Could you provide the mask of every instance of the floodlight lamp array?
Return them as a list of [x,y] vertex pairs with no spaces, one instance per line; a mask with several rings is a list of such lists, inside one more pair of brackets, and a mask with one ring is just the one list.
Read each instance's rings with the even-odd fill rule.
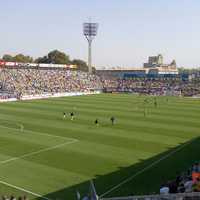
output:
[[89,37],[87,36],[92,37],[93,35],[93,37],[97,35],[98,25],[98,23],[84,23],[83,26],[83,32],[86,37]]

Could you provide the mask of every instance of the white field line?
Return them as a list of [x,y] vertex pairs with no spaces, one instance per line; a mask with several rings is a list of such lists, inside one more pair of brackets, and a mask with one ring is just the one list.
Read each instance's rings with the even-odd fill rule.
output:
[[[42,132],[33,131],[24,129],[23,133],[24,132],[29,132],[33,134],[41,135],[46,136],[57,138],[65,139],[66,141],[66,139],[77,140],[78,142],[78,140],[74,138],[61,136],[57,135],[54,135]],[[18,128],[13,128],[1,125],[0,126],[1,127],[6,128],[12,130],[16,130],[20,131],[20,129]]]
[[140,170],[134,174],[118,184],[113,187],[104,193],[100,195],[100,199],[101,198],[113,191],[125,184],[131,181],[136,177],[149,169],[153,167],[162,161],[171,156],[177,152],[181,150],[193,142],[196,138],[193,139],[188,142],[187,142],[174,150],[175,151],[172,151],[166,155],[157,160],[153,162],[149,165]]
[[[12,161],[24,158],[30,156],[38,154],[42,152],[43,152],[55,149],[65,145],[70,144],[77,142],[77,140],[72,141],[66,142],[62,144],[56,145],[55,146],[43,149],[30,153],[22,155],[23,156],[16,157],[3,161],[0,162],[0,164],[4,164]],[[39,194],[23,188],[21,187],[16,186],[11,184],[4,181],[1,181],[0,179],[0,184],[2,184],[18,190],[21,191],[28,193],[45,200],[52,200]]]
[[40,153],[49,151],[55,149],[62,147],[62,146],[71,144],[77,142],[77,140],[72,140],[74,141],[70,141],[60,144],[50,147],[41,149],[40,150],[29,153],[16,157],[11,158],[3,161],[0,161],[0,165],[3,164],[9,163],[9,162],[21,159],[32,156],[33,155],[40,154]]
[[[15,157],[2,161],[0,161],[0,164],[4,164],[12,161],[20,159],[34,155],[39,154],[39,153],[55,149],[65,145],[74,143],[80,141],[74,138],[58,136],[59,135],[53,135],[46,133],[30,131],[31,130],[26,130],[24,131],[32,133],[36,135],[41,135],[50,137],[59,138],[66,140],[72,140],[61,144],[60,144],[46,148],[40,149],[40,150],[25,154],[21,156]],[[5,126],[0,125],[0,127],[2,127],[13,130],[18,130],[20,129],[14,128],[12,128]]]
[[[5,164],[10,162],[13,161],[27,157],[38,154],[42,152],[50,151],[51,150],[61,147],[65,145],[71,144],[80,141],[78,140],[73,138],[58,136],[44,133],[29,131],[35,134],[45,135],[47,136],[61,138],[67,140],[65,139],[69,139],[72,140],[55,146],[42,149],[39,150],[34,152],[28,153],[18,157],[14,157],[3,161],[0,161],[0,164]],[[28,193],[32,195],[40,198],[46,200],[52,200],[48,198],[43,196],[42,195],[31,191],[17,186],[4,181],[0,180],[0,184],[2,184],[18,190],[24,192]],[[1,126],[0,124],[0,127],[4,127],[9,129],[13,129],[17,130],[14,128],[7,127],[5,126]]]
[[45,200],[52,200],[39,194],[25,189],[24,188],[13,185],[4,181],[0,181],[0,184],[2,184],[10,187],[16,189],[20,191],[25,192],[32,195],[36,197],[38,197]]

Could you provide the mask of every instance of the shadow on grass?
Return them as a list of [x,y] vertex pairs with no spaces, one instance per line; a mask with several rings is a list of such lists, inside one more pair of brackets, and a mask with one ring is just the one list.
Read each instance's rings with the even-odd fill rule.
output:
[[[186,143],[178,145],[177,147],[170,149],[163,153],[157,155],[151,158],[144,160],[140,160],[140,162],[135,164],[128,167],[119,168],[118,170],[108,174],[102,175],[96,175],[94,181],[98,195],[103,194],[126,179],[132,176],[140,171],[145,168],[146,170],[136,176],[128,182],[122,185],[103,197],[124,196],[133,195],[158,193],[161,183],[165,182],[176,177],[177,173],[179,174],[187,170],[195,161],[200,160],[200,138],[198,137]],[[52,199],[63,199],[69,200],[76,199],[76,192],[77,190],[83,195],[88,193],[89,184],[89,180],[79,184],[71,186],[55,192],[45,195],[45,197]]]

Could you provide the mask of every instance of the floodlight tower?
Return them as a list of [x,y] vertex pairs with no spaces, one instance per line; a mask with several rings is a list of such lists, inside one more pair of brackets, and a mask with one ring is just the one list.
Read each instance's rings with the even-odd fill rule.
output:
[[95,37],[97,35],[98,23],[94,23],[88,22],[90,23],[84,23],[83,26],[83,33],[86,38],[88,42],[88,69],[89,73],[92,73],[92,41]]

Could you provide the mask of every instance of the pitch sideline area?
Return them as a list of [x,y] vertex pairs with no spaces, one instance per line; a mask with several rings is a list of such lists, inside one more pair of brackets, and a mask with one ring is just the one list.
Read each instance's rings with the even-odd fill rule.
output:
[[[64,140],[68,140],[63,143],[46,148],[39,149],[39,150],[28,153],[15,157],[10,158],[6,160],[0,160],[0,165],[6,164],[17,160],[26,158],[27,157],[39,154],[43,152],[45,152],[53,150],[61,147],[67,145],[75,143],[80,141],[74,138],[64,137],[56,135],[52,135],[47,133],[38,132],[26,130],[20,130],[20,128],[11,128],[6,126],[0,125],[1,128],[4,128],[12,130],[17,132],[11,133],[12,134],[20,134],[20,138],[22,134],[33,134],[37,136],[38,135],[46,136],[47,137],[60,138]],[[52,200],[48,198],[43,196],[42,195],[35,192],[33,192],[24,188],[25,187],[21,187],[14,185],[13,185],[7,182],[0,180],[0,183],[7,186],[32,195],[39,198],[47,200]]]
[[78,142],[78,140],[73,138],[63,137],[55,135],[52,135],[40,132],[37,132],[25,130],[22,131],[17,129],[4,126],[0,125],[0,127],[8,128],[9,129],[14,130],[21,134],[28,134],[26,133],[30,134],[30,133],[32,134],[45,136],[49,137],[58,138],[56,137],[61,138],[67,140],[68,140],[63,143],[59,144],[46,148],[39,149],[39,150],[28,153],[22,154],[24,155],[18,155],[20,156],[10,158],[6,160],[0,160],[0,165],[3,164],[5,164],[16,160],[25,158],[30,156],[39,154],[43,152],[50,151],[54,149],[60,148],[61,147],[65,145],[74,144],[72,143]]
[[[0,105],[0,145],[1,150],[0,157],[0,176],[1,184],[17,190],[31,194],[30,200],[36,197],[44,197],[44,199],[54,199],[56,198],[63,199],[67,196],[70,200],[74,195],[76,190],[84,191],[87,186],[87,181],[91,179],[96,179],[98,193],[106,195],[111,192],[115,197],[114,189],[117,188],[121,195],[125,195],[121,189],[124,184],[128,185],[125,196],[132,192],[129,184],[137,176],[142,176],[153,169],[158,167],[170,157],[174,157],[176,152],[182,149],[187,149],[189,144],[195,138],[199,136],[199,116],[200,107],[198,100],[191,100],[175,98],[168,98],[168,102],[162,97],[157,97],[158,107],[154,108],[153,97],[139,97],[132,95],[104,95],[99,95],[79,97],[73,97],[23,102],[6,103]],[[143,160],[149,160],[151,161],[132,170],[130,174],[125,172],[121,173],[121,177],[115,176],[120,167],[125,169],[131,166],[135,166]],[[75,111],[75,120],[71,122],[70,117],[63,121],[62,115],[63,111],[68,112]],[[176,147],[174,151],[154,160],[149,159],[153,157]],[[113,127],[109,120],[112,114],[116,119],[116,123]],[[143,113],[143,107],[144,101],[149,103],[145,106],[148,111],[145,117]],[[150,190],[153,192],[159,183],[156,179]],[[100,124],[98,128],[94,124],[94,119],[98,117]],[[20,126],[16,125],[21,123],[24,125],[24,130],[20,131]],[[0,188],[1,193],[12,190]],[[170,172],[167,172],[166,177],[171,176]],[[186,164],[190,165],[191,160],[188,160]],[[178,150],[180,144],[186,144],[181,146]],[[141,187],[141,191],[146,189]],[[177,170],[181,170],[179,166]],[[184,165],[181,169],[185,169]]]
[[180,151],[184,148],[191,144],[196,138],[193,139],[188,142],[187,142],[183,145],[179,147],[173,151],[153,162],[149,165],[140,170],[131,176],[125,179],[125,180],[114,186],[110,189],[104,193],[100,195],[100,198],[102,198],[113,191],[120,187],[121,187],[127,183],[134,180],[134,178],[138,176],[151,168],[152,168],[159,163],[168,158],[171,156],[172,156],[176,153]]
[[[151,164],[139,171],[132,176],[126,179],[110,189],[104,193],[100,195],[100,199],[101,198],[105,196],[111,192],[124,185],[128,182],[131,181],[137,176],[141,174],[147,170],[153,167],[157,164],[161,162],[165,159],[171,156],[177,152],[188,146],[188,145],[192,143],[195,138],[194,139],[186,143],[182,146],[181,146],[168,154],[162,157],[158,160],[157,160]],[[34,195],[34,196],[42,198],[43,199],[50,200],[52,200],[48,198],[36,193],[25,189],[8,183],[0,180],[0,183],[16,189],[20,191],[28,193]],[[28,154],[26,154],[17,158],[15,158],[8,160],[4,161],[0,161],[0,164],[3,164],[9,162],[13,160],[20,159],[30,155],[34,155],[40,152],[38,151],[39,152],[35,152]],[[75,141],[71,141],[71,143],[64,143],[60,145],[57,145],[54,147],[48,149],[51,150],[55,148],[57,148],[63,145],[69,144],[79,141],[77,140],[73,140]],[[43,150],[39,151],[42,152]],[[44,151],[46,151],[45,148]]]
[[32,195],[36,197],[38,197],[45,200],[52,200],[48,198],[43,196],[40,194],[38,194],[34,192],[24,189],[24,188],[13,185],[4,181],[1,181],[0,179],[0,184],[2,184],[11,188],[13,188],[20,191],[20,192],[24,192]]
[[[130,181],[131,181],[137,176],[141,174],[147,170],[154,167],[154,166],[171,156],[172,156],[179,151],[186,147],[193,142],[196,138],[194,138],[194,139],[190,141],[179,147],[173,151],[162,157],[158,160],[157,160],[146,167],[142,169],[128,178],[116,185],[104,193],[100,195],[100,198],[102,198],[111,192],[115,190],[120,187],[121,187]],[[43,199],[47,200],[51,200],[51,199],[36,193],[25,189],[24,188],[13,185],[4,181],[1,181],[0,179],[0,183],[23,192],[25,192],[40,198]],[[60,145],[55,145],[57,146],[53,147],[50,149],[49,150],[56,148],[58,148],[63,145],[69,144],[79,141],[77,140],[73,140],[75,141],[71,141],[71,143],[64,143]],[[26,157],[26,155],[28,156],[28,154],[27,154],[24,155],[17,158],[13,158],[13,160],[20,159]],[[5,161],[1,161],[0,164],[3,164],[12,161],[12,159]],[[34,155],[38,153],[36,152],[32,152],[34,153],[30,153],[30,155]],[[44,150],[45,152],[45,149]],[[39,154],[39,151],[38,152]]]

